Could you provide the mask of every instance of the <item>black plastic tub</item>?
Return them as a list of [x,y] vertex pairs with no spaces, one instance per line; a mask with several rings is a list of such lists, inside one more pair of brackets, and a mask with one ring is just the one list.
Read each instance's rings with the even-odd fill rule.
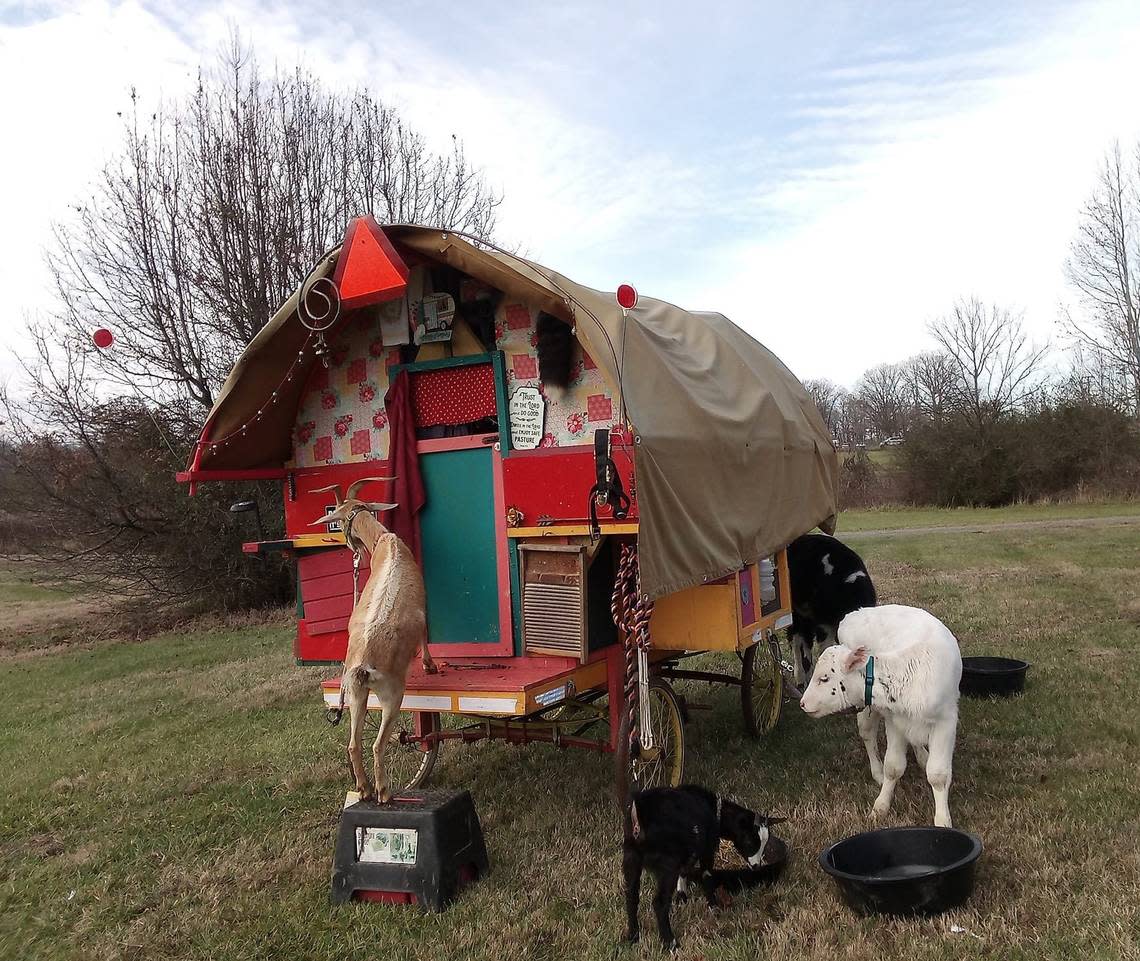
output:
[[960,693],[973,697],[1008,696],[1021,692],[1024,688],[1029,663],[1018,658],[988,657],[962,657],[963,670],[960,685]]
[[962,904],[970,897],[974,884],[974,866],[982,852],[982,843],[977,836],[951,828],[929,827],[907,827],[876,830],[859,834],[835,843],[820,855],[819,864],[836,882],[842,899],[858,914],[884,914],[905,916],[937,914]]

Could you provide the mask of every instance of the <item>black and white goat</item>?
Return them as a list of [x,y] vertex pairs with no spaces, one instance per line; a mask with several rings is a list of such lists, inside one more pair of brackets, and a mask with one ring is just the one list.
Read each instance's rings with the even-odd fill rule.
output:
[[847,614],[860,608],[876,606],[876,591],[865,564],[856,552],[834,537],[821,533],[801,535],[787,547],[793,617],[790,633],[795,682],[801,693],[812,672],[813,663],[823,648],[835,643],[839,624]]
[[676,788],[655,788],[634,793],[625,813],[625,837],[623,845],[623,863],[629,940],[634,943],[640,938],[638,914],[641,874],[646,867],[656,875],[658,884],[653,904],[661,940],[668,950],[679,946],[670,924],[670,911],[675,892],[685,896],[689,882],[700,883],[710,908],[717,908],[716,890],[719,884],[713,866],[721,838],[728,840],[753,868],[762,865],[772,826],[786,819],[763,816],[699,786],[683,786]]

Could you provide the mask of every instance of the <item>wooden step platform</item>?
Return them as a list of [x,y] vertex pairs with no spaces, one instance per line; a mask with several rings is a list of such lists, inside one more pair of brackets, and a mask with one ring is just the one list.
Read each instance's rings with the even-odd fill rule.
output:
[[[410,669],[402,706],[403,710],[491,716],[522,716],[550,706],[577,693],[605,686],[607,679],[607,651],[598,651],[585,666],[572,658],[544,657],[462,658],[437,659],[437,674],[426,674],[417,658]],[[327,706],[335,708],[339,701],[340,677],[322,682],[322,693]],[[369,699],[369,709],[380,709],[373,693]]]

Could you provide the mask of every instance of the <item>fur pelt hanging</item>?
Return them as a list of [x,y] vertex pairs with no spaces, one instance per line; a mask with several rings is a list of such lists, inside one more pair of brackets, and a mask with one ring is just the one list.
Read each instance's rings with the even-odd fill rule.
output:
[[570,325],[547,313],[539,312],[536,323],[538,367],[540,379],[548,395],[555,400],[559,399],[569,388],[576,346],[576,341]]

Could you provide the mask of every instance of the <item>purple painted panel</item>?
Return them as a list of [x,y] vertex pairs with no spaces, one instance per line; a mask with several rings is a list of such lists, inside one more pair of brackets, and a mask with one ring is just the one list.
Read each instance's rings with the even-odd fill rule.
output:
[[741,625],[749,625],[757,622],[757,601],[753,587],[752,568],[748,567],[738,572],[737,576],[738,584],[738,591],[741,607]]

